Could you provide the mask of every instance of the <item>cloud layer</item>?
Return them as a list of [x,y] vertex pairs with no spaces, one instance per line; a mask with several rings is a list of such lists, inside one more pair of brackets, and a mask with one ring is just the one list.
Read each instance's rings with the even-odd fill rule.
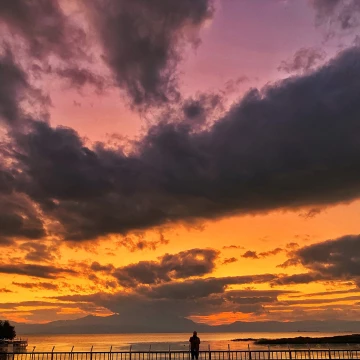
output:
[[52,219],[62,224],[61,236],[70,240],[86,240],[112,233],[121,233],[179,221],[190,221],[224,216],[233,213],[253,213],[288,207],[314,206],[352,200],[358,198],[360,192],[358,166],[360,148],[356,137],[360,110],[357,98],[360,88],[356,80],[360,72],[360,52],[357,47],[345,51],[318,70],[308,75],[286,79],[261,90],[252,90],[224,116],[208,128],[194,132],[189,124],[168,119],[150,127],[147,133],[128,155],[121,149],[108,149],[100,142],[90,149],[73,129],[62,127],[54,128],[44,122],[30,120],[25,131],[12,132],[11,148],[6,150],[11,154],[12,164],[7,171],[13,174],[16,191],[29,197]]

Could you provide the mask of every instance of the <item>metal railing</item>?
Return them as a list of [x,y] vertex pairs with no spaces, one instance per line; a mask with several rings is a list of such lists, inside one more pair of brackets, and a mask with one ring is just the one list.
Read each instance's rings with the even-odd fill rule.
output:
[[[351,359],[360,359],[360,350],[344,349],[311,349],[263,350],[211,350],[206,350],[200,351],[199,360],[295,360],[299,359],[310,360],[328,360]],[[7,353],[0,353],[0,360],[191,360],[191,355],[189,351],[179,351],[175,350],[163,351],[133,351],[106,351],[102,352],[88,351],[46,352]]]

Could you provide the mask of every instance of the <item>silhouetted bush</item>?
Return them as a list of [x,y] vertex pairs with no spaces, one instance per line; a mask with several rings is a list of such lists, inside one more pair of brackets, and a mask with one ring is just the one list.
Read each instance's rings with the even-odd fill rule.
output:
[[15,326],[10,325],[9,321],[5,320],[0,320],[0,339],[13,340],[16,336]]

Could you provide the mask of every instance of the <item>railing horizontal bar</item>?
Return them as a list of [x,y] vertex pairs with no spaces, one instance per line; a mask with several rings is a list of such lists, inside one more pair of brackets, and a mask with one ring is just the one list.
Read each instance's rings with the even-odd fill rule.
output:
[[[188,350],[146,350],[116,351],[112,350],[111,352],[107,351],[49,351],[9,352],[0,352],[0,355],[13,355],[17,357],[23,356],[26,357],[36,357],[36,355],[58,356],[66,354],[74,356],[83,354],[88,355],[92,354],[93,356],[98,355],[110,355],[117,356],[115,355],[146,354],[189,354]],[[329,353],[336,358],[338,356],[356,357],[360,356],[360,350],[354,349],[295,349],[291,348],[291,353],[294,354],[296,353],[305,354],[309,357],[320,356],[322,355],[322,358],[329,357]],[[255,350],[204,350],[199,352],[203,354],[239,354],[257,354],[266,356],[270,354],[280,354],[289,355],[289,349],[283,350],[276,349],[272,350]]]

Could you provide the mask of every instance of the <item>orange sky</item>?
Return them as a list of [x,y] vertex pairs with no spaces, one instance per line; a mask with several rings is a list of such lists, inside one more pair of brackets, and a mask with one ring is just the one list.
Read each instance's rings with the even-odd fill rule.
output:
[[[249,281],[225,280],[221,294],[229,300],[217,308],[207,302],[203,310],[184,311],[183,315],[197,322],[219,324],[237,321],[328,319],[338,318],[351,320],[360,315],[359,303],[360,295],[358,274],[344,272],[337,276],[327,274],[339,264],[332,257],[348,240],[342,237],[360,234],[359,220],[360,202],[354,197],[317,205],[298,206],[298,202],[254,214],[234,210],[175,221],[166,220],[160,225],[139,226],[126,232],[108,230],[94,238],[69,241],[57,230],[66,216],[67,207],[58,219],[53,217],[32,192],[25,197],[34,204],[35,212],[39,212],[47,233],[36,240],[18,236],[11,237],[11,245],[0,242],[0,317],[19,322],[40,323],[62,319],[76,319],[90,314],[105,316],[120,312],[115,297],[128,295],[138,299],[147,291],[155,291],[170,284],[186,284],[199,280],[249,276]],[[205,93],[219,95],[223,106],[207,123],[218,120],[251,89],[272,86],[277,89],[276,82],[294,75],[295,81],[320,68],[343,49],[350,46],[357,34],[358,28],[325,40],[326,27],[316,26],[316,13],[310,1],[239,1],[215,2],[216,11],[211,19],[204,20],[200,27],[194,27],[202,41],[195,49],[188,45],[182,48],[178,67],[179,91],[183,99]],[[160,106],[141,112],[129,106],[128,88],[117,85],[110,65],[107,69],[105,59],[100,65],[90,65],[113,79],[108,88],[100,92],[91,84],[79,88],[45,72],[37,84],[52,101],[47,108],[49,122],[52,127],[63,126],[74,129],[89,148],[96,149],[96,141],[120,153],[126,142],[126,149],[136,149],[135,140],[142,142],[165,109]],[[282,61],[288,61],[301,48],[321,49],[326,54],[308,68],[300,68],[289,74],[279,68]],[[328,240],[334,241],[327,260],[323,261],[316,246]],[[36,58],[37,63],[55,66],[58,54],[48,58]],[[295,274],[320,276],[310,281],[288,280]],[[8,35],[10,20],[0,17],[1,31]],[[27,38],[20,31],[11,44],[14,48]],[[79,11],[81,22],[86,10],[66,8],[66,1],[61,4],[68,11]],[[99,57],[100,45],[96,42],[92,51]],[[356,262],[359,255],[356,248],[350,260]],[[209,292],[208,299],[217,299],[219,293]],[[259,275],[272,275],[266,280],[256,280]],[[27,59],[20,56],[18,62],[23,66]],[[146,275],[155,277],[154,281],[143,280]],[[187,266],[196,269],[184,275]],[[56,194],[48,199],[59,202]],[[7,196],[0,193],[0,202]],[[28,219],[24,211],[20,217]],[[232,292],[238,297],[232,301]],[[279,266],[288,262],[291,266]]]

